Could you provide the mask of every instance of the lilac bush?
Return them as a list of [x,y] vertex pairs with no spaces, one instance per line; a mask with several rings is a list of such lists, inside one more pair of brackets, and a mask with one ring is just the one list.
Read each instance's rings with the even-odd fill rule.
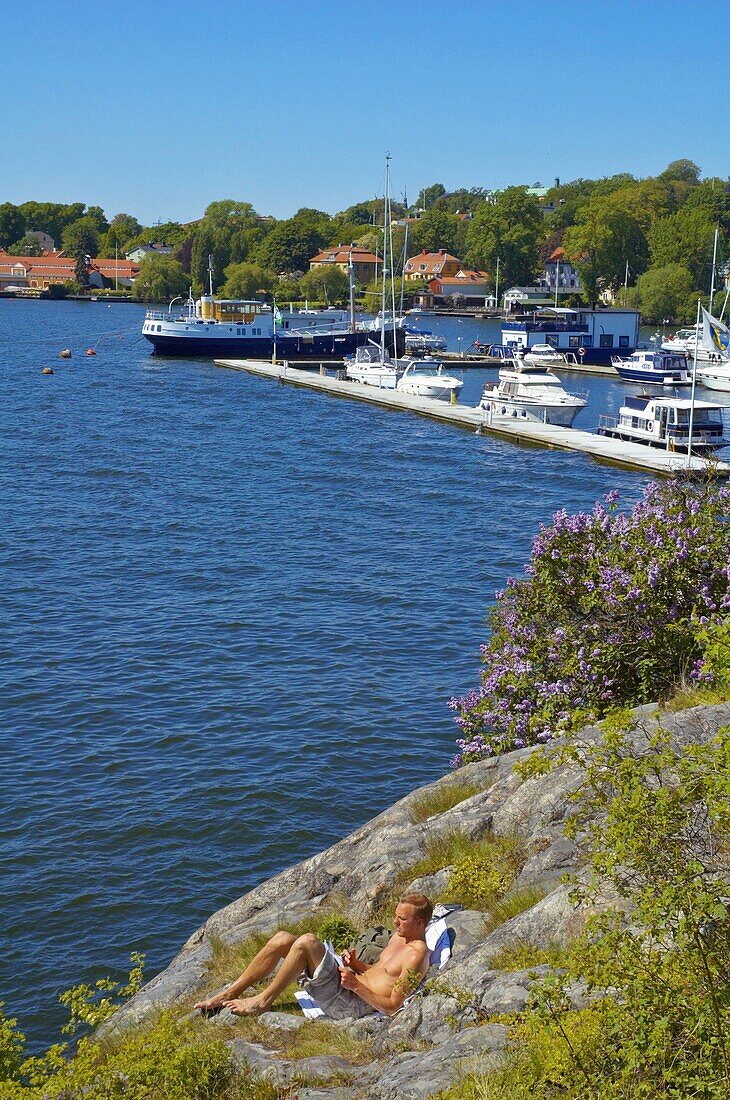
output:
[[491,640],[481,647],[483,668],[480,687],[450,702],[460,734],[454,765],[543,742],[595,719],[617,705],[634,705],[667,697],[682,681],[702,680],[706,673],[702,647],[707,627],[726,619],[730,605],[730,489],[711,476],[701,483],[681,478],[647,484],[641,498],[628,513],[619,510],[617,492],[610,493],[588,513],[556,512],[551,525],[541,525],[523,579],[509,578],[490,615]]

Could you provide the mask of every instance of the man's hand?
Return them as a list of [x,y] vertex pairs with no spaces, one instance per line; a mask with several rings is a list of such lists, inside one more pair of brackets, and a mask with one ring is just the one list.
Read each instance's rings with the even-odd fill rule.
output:
[[358,986],[357,976],[350,970],[345,967],[339,967],[341,987],[357,992]]
[[354,950],[345,950],[342,954],[342,958],[345,966],[349,968],[353,972],[357,974],[363,973],[370,968],[369,966],[360,961],[357,956],[357,952]]

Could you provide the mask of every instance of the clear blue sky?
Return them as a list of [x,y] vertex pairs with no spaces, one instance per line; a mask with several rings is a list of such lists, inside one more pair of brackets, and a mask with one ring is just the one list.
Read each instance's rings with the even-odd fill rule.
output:
[[728,176],[728,5],[717,2],[558,0],[380,0],[252,3],[247,0],[30,0],[4,1],[0,23],[5,69],[0,116],[0,201],[40,200],[100,204],[109,216],[126,211],[148,224],[158,220],[192,220],[214,199],[250,200],[259,212],[286,218],[302,205],[335,212],[382,189],[384,154],[392,153],[394,193],[414,199],[423,185],[502,187],[630,172],[638,176],[657,174],[672,160],[687,156],[707,175]]

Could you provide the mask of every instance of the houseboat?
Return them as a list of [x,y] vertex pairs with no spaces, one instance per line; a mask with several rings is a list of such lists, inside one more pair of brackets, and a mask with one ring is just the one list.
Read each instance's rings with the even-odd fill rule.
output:
[[682,398],[658,397],[645,394],[636,396],[627,396],[616,417],[602,415],[599,419],[598,434],[676,452],[687,452],[691,421],[692,427],[691,450],[696,453],[709,453],[730,443],[726,437],[723,416],[725,407],[713,403]]
[[563,354],[572,353],[587,364],[611,365],[611,357],[618,352],[627,356],[633,353],[638,344],[640,316],[636,309],[550,307],[541,309],[518,319],[504,320],[501,332],[502,345],[508,355],[529,353],[535,345],[547,345]]
[[[155,355],[216,358],[235,358],[311,360],[340,359],[379,337],[383,323],[380,319],[352,321],[351,315],[343,310],[305,311],[282,311],[258,300],[222,300],[209,295],[194,301],[190,299],[174,312],[175,299],[166,310],[147,309],[141,333],[152,345]],[[399,356],[405,349],[405,334],[402,319],[385,317],[385,342],[388,349]]]

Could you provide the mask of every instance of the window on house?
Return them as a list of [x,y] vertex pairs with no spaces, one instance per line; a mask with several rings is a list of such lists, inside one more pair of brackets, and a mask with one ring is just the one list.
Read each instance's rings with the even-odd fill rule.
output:
[[578,348],[580,345],[580,337],[572,334],[569,338],[569,346],[572,350],[572,348]]
[[619,336],[619,348],[629,348],[629,336],[623,336]]
[[612,348],[614,343],[613,334],[601,334],[599,346],[602,348]]

